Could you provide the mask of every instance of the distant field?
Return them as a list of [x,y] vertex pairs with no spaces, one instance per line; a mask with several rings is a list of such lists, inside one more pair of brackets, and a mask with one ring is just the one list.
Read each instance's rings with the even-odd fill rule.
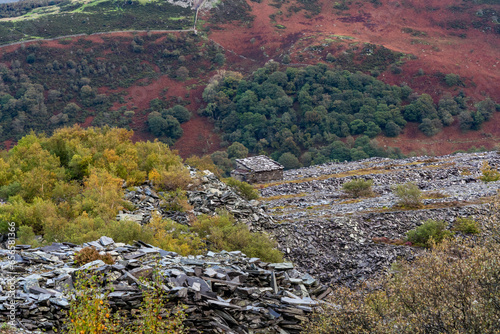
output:
[[[51,38],[68,35],[125,30],[174,30],[187,29],[192,27],[195,12],[189,8],[184,8],[163,2],[128,1],[119,3],[107,0],[97,0],[85,3],[81,2],[62,1],[55,5],[41,5],[34,2],[28,2],[9,4],[0,4],[0,44],[6,44],[25,40]],[[0,0],[4,2],[10,0]]]

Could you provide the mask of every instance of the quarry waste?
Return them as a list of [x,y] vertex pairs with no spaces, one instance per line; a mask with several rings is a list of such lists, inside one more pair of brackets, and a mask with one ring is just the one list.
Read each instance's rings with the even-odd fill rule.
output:
[[[496,195],[500,185],[500,181],[486,183],[480,180],[485,161],[495,170],[500,166],[500,157],[497,152],[455,154],[441,157],[415,157],[398,160],[373,158],[355,162],[333,163],[285,171],[284,180],[255,186],[261,193],[259,200],[247,201],[209,172],[190,169],[193,180],[186,198],[193,209],[188,212],[176,212],[163,209],[161,203],[162,192],[155,192],[149,184],[125,189],[125,198],[134,204],[134,211],[121,211],[116,219],[128,219],[146,225],[154,212],[188,226],[191,219],[200,214],[214,214],[220,210],[228,211],[252,230],[265,232],[278,242],[278,248],[284,252],[286,262],[279,264],[266,263],[238,252],[209,252],[204,255],[183,257],[138,241],[135,245],[120,244],[107,237],[82,245],[59,243],[35,249],[21,245],[16,245],[15,266],[9,267],[6,261],[6,250],[0,250],[0,314],[0,321],[6,321],[8,298],[6,292],[7,279],[15,277],[17,318],[21,328],[51,332],[53,328],[61,328],[64,318],[62,310],[67,310],[75,292],[72,288],[78,272],[86,270],[104,275],[106,282],[115,286],[109,300],[113,308],[134,312],[141,304],[143,284],[138,278],[152,276],[154,269],[163,275],[170,306],[180,302],[187,306],[187,325],[192,332],[219,333],[252,333],[264,328],[271,333],[298,333],[301,329],[300,321],[307,318],[314,309],[324,304],[335,285],[355,286],[364,281],[382,274],[397,259],[411,260],[423,250],[403,244],[406,233],[429,219],[444,220],[450,229],[458,217],[480,218],[488,215],[490,207],[482,201]],[[414,210],[404,210],[398,207],[393,186],[412,181],[423,191],[425,207]],[[79,267],[74,264],[74,253],[86,246],[92,246],[102,253],[111,254],[116,264],[106,265],[101,260]],[[346,198],[341,185],[356,178],[373,180],[374,197]]]

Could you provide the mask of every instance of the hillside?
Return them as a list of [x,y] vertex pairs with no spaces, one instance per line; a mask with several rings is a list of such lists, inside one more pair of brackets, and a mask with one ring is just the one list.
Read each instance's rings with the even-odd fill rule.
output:
[[[434,256],[432,263],[447,261],[449,269],[471,258],[481,265],[462,269],[475,275],[490,267],[479,279],[481,284],[468,286],[463,295],[489,309],[492,300],[481,295],[490,291],[498,263],[484,266],[497,258],[499,172],[500,154],[494,152],[400,159],[372,158],[355,162],[331,163],[285,171],[283,180],[253,186],[259,193],[257,200],[246,200],[241,196],[249,193],[242,185],[231,187],[208,170],[200,170],[181,164],[181,158],[160,142],[131,142],[132,133],[123,129],[97,128],[82,129],[76,126],[57,130],[51,137],[30,135],[22,138],[16,146],[0,158],[0,227],[4,233],[0,278],[3,283],[1,299],[15,301],[16,326],[53,333],[67,330],[71,333],[100,324],[94,317],[99,317],[111,333],[135,331],[151,313],[147,326],[181,326],[194,332],[218,333],[222,330],[246,333],[259,329],[275,333],[307,333],[306,326],[323,323],[311,313],[340,300],[347,285],[351,300],[359,293],[373,293],[373,286],[383,290],[382,278],[400,280],[398,270],[426,270],[432,265],[418,262]],[[372,188],[365,194],[349,193],[345,185],[361,179]],[[451,269],[448,279],[451,296],[455,296],[455,283],[461,290],[465,285],[454,279],[470,279]],[[493,309],[491,313],[478,312],[479,323],[489,327],[499,312]],[[412,185],[422,202],[401,201],[413,197],[409,190],[399,195],[395,187]],[[406,289],[436,289],[430,279],[399,290],[404,296]],[[430,223],[442,230],[429,230],[434,240],[415,238]],[[438,296],[445,315],[455,312],[455,301],[447,304]],[[178,302],[185,306],[183,313],[170,312]],[[0,319],[6,321],[10,308],[0,309]],[[411,304],[428,310],[424,300]],[[395,318],[396,307],[383,310]],[[364,317],[359,304],[353,315]],[[449,328],[464,328],[462,324],[451,323]],[[433,327],[440,320],[426,319]],[[433,243],[443,242],[446,252]],[[14,231],[18,239],[12,244],[12,235]],[[442,268],[433,277],[438,281]],[[205,164],[215,171],[215,165]],[[349,330],[337,333],[357,333]]]
[[[500,160],[497,152],[461,154],[438,157],[416,157],[402,160],[382,159],[376,158],[348,163],[334,163],[287,171],[282,182],[260,185],[261,202],[278,224],[265,226],[277,238],[281,250],[301,268],[305,268],[325,282],[355,284],[378,273],[380,269],[401,257],[413,257],[413,248],[402,245],[407,232],[429,219],[444,220],[449,228],[453,227],[458,217],[468,217],[476,219],[489,215],[488,208],[481,204],[490,202],[500,188],[500,182],[480,182],[484,161],[498,169]],[[423,206],[417,209],[403,210],[397,205],[398,199],[393,190],[394,186],[408,182],[414,182],[422,192]],[[358,178],[373,180],[374,196],[354,198],[347,196],[341,185]]]
[[[499,100],[498,42],[497,3],[489,1],[473,2],[461,0],[434,3],[411,1],[401,4],[379,1],[350,2],[302,1],[242,1],[205,2],[199,12],[199,19],[193,31],[193,17],[198,4],[189,2],[156,3],[127,2],[122,5],[102,1],[86,4],[82,2],[55,2],[49,6],[43,2],[33,6],[31,2],[3,5],[1,22],[11,32],[2,35],[11,41],[121,30],[153,30],[149,32],[130,32],[65,38],[53,41],[32,42],[4,47],[1,61],[9,71],[3,75],[4,91],[16,99],[22,97],[17,83],[21,74],[26,74],[31,84],[41,83],[37,97],[47,108],[47,115],[30,116],[30,103],[2,106],[2,140],[6,148],[31,129],[50,131],[59,126],[72,124],[128,126],[135,131],[136,138],[150,139],[157,135],[170,144],[177,140],[175,146],[184,157],[211,153],[220,149],[220,135],[206,119],[197,117],[197,110],[207,107],[202,98],[203,89],[219,68],[240,72],[245,78],[271,59],[298,69],[308,64],[324,63],[332,70],[362,71],[392,85],[407,85],[418,94],[428,93],[437,105],[443,96],[466,96],[467,106],[474,113],[477,103],[490,96],[495,103]],[[414,123],[409,123],[401,134],[394,139],[380,135],[376,138],[381,146],[398,147],[405,154],[443,154],[480,147],[492,148],[498,135],[498,116],[495,112],[485,124],[476,126],[482,131],[467,131],[464,136],[458,117],[440,132],[429,137],[422,134]],[[160,111],[173,107],[177,98],[193,115],[193,120],[177,125],[174,120],[163,121],[165,130],[152,132],[148,125],[150,102],[156,98],[163,100]],[[84,102],[77,94],[88,78],[97,100]],[[166,35],[194,42],[195,47],[179,47],[182,42],[166,42],[166,52],[157,57]],[[87,15],[88,20],[107,19],[106,25],[86,22],[79,29],[77,15]],[[69,114],[62,109],[71,101],[83,110],[76,115]],[[156,19],[144,18],[150,7],[160,16]],[[59,17],[71,18],[71,32],[66,28],[69,23]],[[188,69],[187,74],[174,72],[181,67]],[[60,103],[56,91],[64,95],[64,104]],[[80,69],[81,62],[86,62],[90,70]],[[168,32],[164,30],[187,29],[183,32]],[[86,53],[71,53],[74,47]],[[130,26],[121,26],[112,22],[122,23],[129,22]],[[58,64],[48,63],[47,59],[56,59]],[[9,97],[4,96],[1,104],[6,104]],[[181,137],[179,127],[186,133]],[[134,60],[142,65],[131,64]],[[168,87],[167,94],[161,92]]]

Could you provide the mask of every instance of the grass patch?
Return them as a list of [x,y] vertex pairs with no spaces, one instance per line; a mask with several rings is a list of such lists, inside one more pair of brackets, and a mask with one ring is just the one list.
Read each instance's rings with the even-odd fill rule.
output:
[[297,194],[278,195],[274,196],[264,197],[260,197],[259,200],[261,201],[271,201],[283,199],[289,199],[301,197],[308,195],[308,193],[299,193]]

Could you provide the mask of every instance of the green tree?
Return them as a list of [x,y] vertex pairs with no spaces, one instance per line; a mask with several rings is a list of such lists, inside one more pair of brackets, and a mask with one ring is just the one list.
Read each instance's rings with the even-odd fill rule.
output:
[[364,134],[371,138],[373,138],[377,136],[377,135],[381,133],[381,131],[380,127],[376,124],[373,122],[371,121],[367,123],[367,128]]
[[189,70],[184,66],[182,66],[178,68],[175,73],[177,79],[181,81],[185,81],[187,79],[189,75]]
[[436,126],[436,122],[428,118],[424,118],[419,126],[419,130],[423,132],[426,136],[432,136],[436,134],[440,131],[440,128]]
[[283,165],[286,169],[295,169],[300,167],[300,163],[297,157],[291,153],[290,152],[286,152],[282,154],[278,160],[279,163]]
[[226,59],[224,55],[225,54],[219,53],[217,53],[214,58],[214,62],[219,65],[221,66],[225,64]]
[[464,131],[471,129],[474,123],[474,119],[472,117],[470,112],[468,111],[462,111],[458,116],[459,124],[461,130]]
[[247,148],[242,144],[238,142],[234,142],[234,143],[230,145],[227,149],[228,158],[232,159],[233,158],[239,159],[247,157],[249,152]]
[[496,109],[496,105],[494,101],[490,98],[489,97],[484,100],[480,102],[476,105],[477,111],[481,114],[485,121],[488,121],[492,116]]
[[450,73],[451,74],[447,74],[444,79],[448,87],[452,87],[458,85],[460,85],[462,82],[460,76],[456,74]]
[[171,115],[181,123],[187,122],[191,117],[192,116],[190,111],[184,107],[180,105],[175,105],[175,106],[166,110],[166,115]]
[[394,137],[398,136],[401,132],[401,128],[394,122],[392,121],[388,121],[384,128],[384,134],[388,137]]

